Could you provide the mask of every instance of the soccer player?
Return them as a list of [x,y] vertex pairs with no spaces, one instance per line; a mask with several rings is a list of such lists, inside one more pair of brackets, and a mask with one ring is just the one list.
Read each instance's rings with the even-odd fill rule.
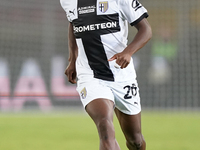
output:
[[[96,125],[99,134],[100,144],[100,150],[121,150],[115,138],[115,133],[113,123],[113,115],[115,110],[115,112],[127,142],[126,143],[129,150],[145,150],[146,144],[141,132],[141,109],[139,91],[132,56],[135,53],[149,41],[152,35],[151,28],[147,20],[148,14],[146,9],[140,4],[138,0],[60,0],[61,5],[66,12],[69,23],[68,39],[69,49],[69,63],[65,73],[67,76],[70,83],[76,83],[76,76],[77,78],[77,90],[80,95],[81,101],[86,111],[93,120]],[[127,46],[128,23],[136,28],[137,32],[132,41]]]

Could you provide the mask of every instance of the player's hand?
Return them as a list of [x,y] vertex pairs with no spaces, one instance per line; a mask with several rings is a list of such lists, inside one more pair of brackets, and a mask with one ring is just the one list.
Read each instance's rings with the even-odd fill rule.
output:
[[73,84],[77,83],[76,82],[76,70],[75,63],[69,63],[69,64],[66,69],[65,72],[66,76],[67,74],[68,80],[69,82]]
[[116,64],[120,66],[121,69],[126,68],[130,62],[131,58],[131,55],[127,53],[124,52],[118,53],[114,55],[114,56],[107,60],[110,61],[116,60]]

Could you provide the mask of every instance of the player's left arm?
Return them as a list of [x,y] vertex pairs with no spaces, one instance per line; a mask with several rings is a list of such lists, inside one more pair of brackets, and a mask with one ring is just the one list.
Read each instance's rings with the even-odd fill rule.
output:
[[138,51],[140,49],[150,40],[152,36],[152,32],[151,27],[146,18],[145,18],[141,20],[141,21],[134,25],[134,26],[137,30],[137,32],[134,38],[130,44],[120,53],[115,54],[112,58],[109,59],[109,61],[115,60],[116,58],[116,62],[120,67],[121,65],[121,69],[126,68],[130,62],[132,55]]
[[68,38],[69,54],[69,60],[68,58],[69,63],[65,71],[65,73],[67,76],[68,77],[68,81],[73,84],[77,83],[76,82],[76,65],[75,65],[78,53],[78,49],[74,33],[73,31],[73,27],[72,23],[69,23],[68,32]]

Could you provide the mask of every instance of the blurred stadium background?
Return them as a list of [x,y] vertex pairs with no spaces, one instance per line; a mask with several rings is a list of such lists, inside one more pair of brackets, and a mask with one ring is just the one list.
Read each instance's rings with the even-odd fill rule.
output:
[[[0,111],[16,111],[33,108],[39,108],[40,110],[59,109],[67,109],[72,106],[77,106],[82,108],[79,98],[75,90],[75,86],[68,83],[64,74],[65,67],[67,66],[68,53],[67,38],[67,33],[68,23],[65,14],[60,5],[59,0],[33,0],[1,0],[0,5]],[[200,106],[200,60],[200,41],[200,1],[196,0],[167,0],[141,0],[141,3],[148,9],[150,17],[148,18],[153,30],[153,38],[143,49],[133,56],[135,62],[142,101],[142,107],[150,109],[198,109]],[[134,27],[130,31],[129,40],[132,40],[135,31]]]
[[[59,0],[0,0],[0,150],[20,150],[24,149],[53,150],[57,149],[64,150],[71,150],[84,149],[91,150],[98,149],[98,136],[94,125],[89,117],[82,112],[83,109],[74,85],[69,84],[64,74],[68,58],[67,33],[68,23],[65,14],[60,5]],[[148,146],[148,150],[169,150],[173,149],[180,150],[199,150],[200,128],[199,129],[200,120],[199,110],[200,106],[200,19],[200,0],[140,0],[143,5],[147,8],[150,15],[148,19],[153,29],[153,37],[148,44],[133,56],[137,73],[143,109],[144,110],[142,123],[145,138]],[[114,119],[118,141],[122,149],[126,149],[125,141],[116,119]],[[131,40],[136,32],[134,28],[130,28],[129,40]]]

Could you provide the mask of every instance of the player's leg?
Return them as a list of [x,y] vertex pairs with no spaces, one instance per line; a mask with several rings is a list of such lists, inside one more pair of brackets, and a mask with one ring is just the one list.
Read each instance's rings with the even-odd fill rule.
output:
[[117,117],[119,121],[121,127],[126,139],[126,143],[129,150],[145,150],[146,148],[146,143],[141,132],[141,113],[140,113],[136,115],[128,115],[123,113],[116,108],[115,111]]
[[120,150],[119,146],[115,138],[115,133],[113,123],[113,108],[114,104],[113,101],[106,99],[96,99],[92,101],[86,106],[86,110],[89,115],[93,120],[95,123],[98,130],[100,141],[100,150]]

